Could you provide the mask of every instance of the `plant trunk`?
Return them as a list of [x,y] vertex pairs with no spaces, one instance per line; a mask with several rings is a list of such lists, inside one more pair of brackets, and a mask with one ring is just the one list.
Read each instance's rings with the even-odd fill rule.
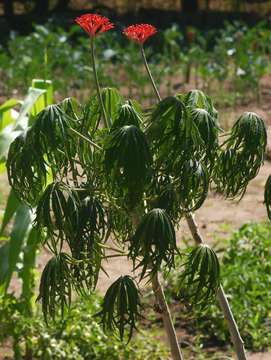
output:
[[170,344],[172,359],[175,360],[183,360],[180,348],[175,330],[168,305],[165,298],[164,292],[161,285],[159,281],[158,274],[155,274],[152,280],[152,286],[153,290],[156,300],[156,311],[161,314],[165,330],[167,331],[168,340]]
[[[217,299],[219,303],[225,319],[227,323],[238,360],[247,360],[243,341],[239,332],[239,330],[233,315],[231,311],[229,303],[223,289],[221,284],[217,293]],[[204,242],[194,218],[193,214],[190,213],[186,215],[186,218],[189,228],[194,239],[197,244],[203,244]]]

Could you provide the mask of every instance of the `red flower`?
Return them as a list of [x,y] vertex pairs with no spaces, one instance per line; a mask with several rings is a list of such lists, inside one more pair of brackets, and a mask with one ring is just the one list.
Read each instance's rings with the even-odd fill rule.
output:
[[106,32],[114,27],[114,25],[110,22],[108,18],[102,16],[97,14],[85,14],[81,16],[76,18],[75,21],[78,24],[92,37],[100,33]]
[[131,25],[124,29],[123,34],[126,35],[129,39],[134,41],[142,45],[144,44],[147,39],[157,33],[157,29],[153,26],[149,24],[138,24],[134,25]]

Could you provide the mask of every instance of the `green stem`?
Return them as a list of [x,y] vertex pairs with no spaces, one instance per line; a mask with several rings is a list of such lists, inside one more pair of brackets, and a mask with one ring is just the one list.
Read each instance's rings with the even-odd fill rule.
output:
[[102,147],[101,147],[97,144],[88,138],[84,135],[79,132],[73,128],[70,127],[70,130],[83,139],[88,142],[93,146],[100,150],[102,150]]
[[158,90],[153,78],[149,67],[147,61],[144,50],[143,45],[139,48],[141,49],[141,53],[145,67],[149,77],[154,91],[157,97],[158,101],[161,101],[161,97]]
[[100,88],[97,72],[95,60],[94,40],[94,37],[91,37],[91,54],[92,64],[94,76],[96,87],[97,92],[101,110],[103,115],[104,121],[107,128],[110,128],[111,126],[111,121],[107,116],[103,102],[103,101]]

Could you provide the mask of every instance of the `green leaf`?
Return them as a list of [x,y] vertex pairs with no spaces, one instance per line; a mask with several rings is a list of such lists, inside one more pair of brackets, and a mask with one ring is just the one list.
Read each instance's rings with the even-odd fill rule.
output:
[[17,104],[21,103],[19,100],[15,99],[10,99],[0,106],[0,132],[7,126],[12,124],[15,122],[15,118],[13,112],[12,114],[12,110]]
[[142,122],[142,118],[132,105],[131,103],[125,103],[124,105],[120,106],[118,113],[116,116],[112,126],[112,129],[114,129],[125,126],[126,125],[133,125],[139,127]]
[[199,160],[206,154],[206,148],[204,142],[194,121],[192,120],[190,111],[186,108],[184,103],[180,98],[172,96],[164,99],[156,106],[149,119],[149,124],[146,130],[146,134],[151,143],[156,160],[156,170],[164,172],[167,175],[177,176],[183,164],[183,162],[192,158]]
[[137,286],[131,277],[126,275],[118,278],[108,289],[104,297],[102,305],[102,311],[96,315],[101,317],[101,322],[103,325],[104,331],[111,332],[118,332],[121,340],[123,340],[126,328],[128,332],[128,342],[131,338],[134,330],[136,330],[136,323],[140,316],[140,309],[141,307],[139,295],[139,291]]
[[108,182],[112,184],[112,190],[127,200],[128,206],[133,207],[139,201],[144,189],[148,176],[150,173],[150,167],[152,160],[148,144],[144,133],[137,127],[133,125],[128,125],[112,131],[106,140],[105,149],[105,168],[108,174]]
[[28,237],[25,242],[23,249],[23,264],[22,269],[19,274],[19,276],[22,280],[22,296],[25,301],[27,308],[28,314],[32,313],[35,300],[34,301],[35,289],[35,264],[38,247],[41,242],[41,233],[37,229],[33,228],[29,231]]
[[0,160],[1,162],[5,162],[7,158],[8,154],[9,148],[11,144],[16,138],[18,136],[21,134],[21,131],[12,131],[12,128],[7,127],[4,131],[1,132],[0,137]]
[[101,93],[105,109],[107,116],[110,121],[111,124],[114,123],[116,117],[120,106],[122,102],[122,98],[120,94],[117,89],[113,88],[104,88]]
[[174,256],[177,251],[175,231],[171,220],[165,211],[165,210],[157,208],[150,211],[145,215],[138,226],[134,235],[130,241],[129,252],[129,256],[133,261],[135,265],[138,258],[143,257],[135,268],[142,267],[140,278],[143,279],[147,271],[149,268],[151,274],[155,273],[160,270],[162,262],[163,260],[167,268],[169,269],[174,266]]
[[51,258],[48,262],[44,268],[42,273],[40,282],[39,293],[37,301],[42,300],[42,309],[46,323],[50,317],[54,320],[58,314],[58,310],[60,310],[61,317],[63,317],[66,306],[70,306],[72,293],[73,281],[72,272],[70,268],[72,261],[71,257],[67,253],[62,252],[57,255]]
[[264,201],[266,208],[269,220],[271,220],[271,175],[270,175],[267,180],[265,186],[264,197]]
[[31,221],[30,210],[27,206],[21,205],[17,209],[16,213],[13,227],[8,245],[4,245],[5,249],[0,253],[6,255],[8,260],[5,264],[4,268],[4,272],[0,274],[0,292],[5,293],[7,290],[13,273],[16,267],[18,261],[19,255],[22,249],[23,244],[25,235],[29,228]]
[[31,116],[35,116],[46,107],[49,105],[53,104],[53,86],[52,81],[48,80],[38,79],[33,79],[32,82],[32,88],[40,90],[44,90],[34,103],[32,108],[31,109]]
[[24,130],[26,129],[28,125],[28,121],[27,114],[29,114],[34,106],[34,105],[40,96],[46,92],[46,90],[44,89],[39,89],[30,87],[28,91],[28,93],[22,104],[19,114],[18,118],[16,120],[15,126],[15,130]]
[[229,198],[242,197],[245,193],[248,184],[258,173],[264,161],[265,152],[267,141],[267,137],[266,128],[263,120],[255,113],[246,112],[240,117],[234,125],[228,138],[222,145],[218,158],[215,165],[213,178],[218,192],[222,193]]
[[220,283],[220,268],[218,259],[214,251],[206,245],[202,244],[188,250],[187,261],[183,263],[184,272],[180,274],[179,281],[179,295],[185,300],[193,305],[197,304],[203,307],[208,306],[209,301],[215,298],[215,296]]
[[6,227],[16,212],[18,208],[21,204],[15,194],[13,190],[11,190],[8,197],[6,205],[2,222],[1,226],[0,235],[1,236],[5,230]]

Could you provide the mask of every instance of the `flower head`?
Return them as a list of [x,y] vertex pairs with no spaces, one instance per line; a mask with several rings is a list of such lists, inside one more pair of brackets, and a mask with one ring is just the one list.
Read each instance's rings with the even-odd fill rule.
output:
[[134,41],[142,45],[144,44],[147,39],[157,33],[157,29],[153,26],[149,24],[137,24],[135,25],[131,25],[124,29],[123,34],[133,41]]
[[101,33],[105,32],[113,28],[114,26],[110,21],[109,19],[103,16],[96,14],[85,14],[81,16],[76,18],[75,21],[78,24],[88,33],[90,37],[93,37],[98,34]]

